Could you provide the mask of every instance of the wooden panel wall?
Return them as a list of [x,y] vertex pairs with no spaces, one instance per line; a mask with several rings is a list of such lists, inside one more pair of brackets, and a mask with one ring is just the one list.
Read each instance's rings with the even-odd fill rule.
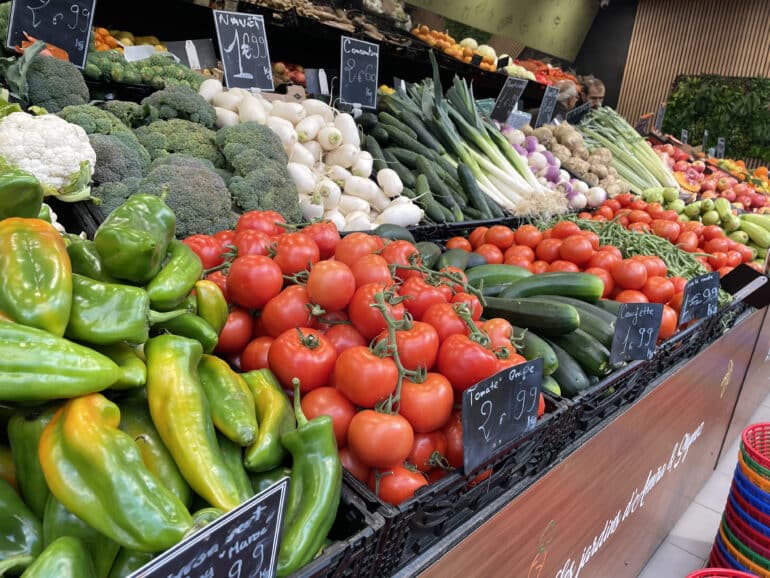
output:
[[665,100],[672,82],[680,74],[719,74],[731,76],[770,76],[770,0],[640,0],[626,63],[617,111],[632,122],[644,113],[657,111],[658,104]]

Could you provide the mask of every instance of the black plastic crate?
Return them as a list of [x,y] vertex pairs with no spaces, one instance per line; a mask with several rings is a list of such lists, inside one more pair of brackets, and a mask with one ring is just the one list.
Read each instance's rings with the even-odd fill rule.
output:
[[120,83],[103,80],[97,80],[86,78],[85,80],[88,88],[91,100],[117,100],[130,101],[139,103],[145,98],[157,90],[149,85]]
[[361,497],[343,484],[340,507],[334,524],[328,537],[334,542],[322,552],[322,554],[293,574],[291,578],[335,578],[372,576],[377,562],[377,546],[381,538],[385,524],[383,517],[378,513],[369,511]]
[[482,220],[477,220],[454,223],[430,224],[422,224],[408,228],[417,242],[421,241],[444,242],[455,236],[466,236],[477,227],[490,227],[496,225],[504,225],[515,228],[525,221],[516,217],[511,216],[502,218]]

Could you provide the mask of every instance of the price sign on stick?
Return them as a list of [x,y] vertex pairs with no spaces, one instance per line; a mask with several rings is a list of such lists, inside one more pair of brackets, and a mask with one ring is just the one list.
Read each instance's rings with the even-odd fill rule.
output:
[[681,130],[680,141],[685,144],[688,144],[689,133],[687,129],[683,129]]
[[274,88],[271,65],[263,15],[259,15],[217,10],[213,12],[220,53],[223,65],[227,88],[255,88],[271,92]]
[[86,61],[95,8],[96,0],[13,0],[11,10],[6,46],[12,50],[30,38],[40,40],[64,50],[72,63],[82,69]]
[[501,123],[505,123],[518,102],[528,83],[527,79],[508,77],[495,102],[494,107],[490,115],[492,119],[496,120]]
[[655,128],[656,132],[660,134],[662,131],[663,122],[665,114],[665,107],[666,109],[664,102],[659,106],[658,110],[655,123]]
[[546,87],[544,96],[539,109],[535,125],[535,129],[550,122],[552,118],[559,92],[559,89],[552,86]]
[[181,41],[171,41],[166,43],[168,51],[178,57],[182,63],[194,70],[216,67],[217,59],[212,40],[209,38],[201,39]]
[[341,41],[341,62],[340,103],[348,105],[359,105],[364,108],[375,109],[377,102],[379,48],[377,44],[342,36]]
[[587,102],[578,107],[574,108],[566,114],[566,121],[571,124],[575,125],[580,123],[585,115],[590,111],[591,107],[591,103]]
[[464,461],[464,471],[468,473],[489,460],[507,445],[535,427],[543,374],[543,359],[538,359],[508,368],[478,383],[463,393],[462,406]]
[[685,286],[679,318],[679,325],[682,325],[692,320],[711,316],[716,314],[718,309],[718,297],[720,286],[720,277],[718,272],[714,272],[698,276],[689,280]]
[[655,303],[625,303],[620,306],[615,323],[615,331],[611,347],[610,361],[612,365],[622,361],[641,360],[650,360],[654,354],[663,312],[663,305]]
[[717,141],[716,151],[715,152],[716,158],[720,158],[718,159],[724,158],[725,152],[725,138],[721,137],[719,137]]

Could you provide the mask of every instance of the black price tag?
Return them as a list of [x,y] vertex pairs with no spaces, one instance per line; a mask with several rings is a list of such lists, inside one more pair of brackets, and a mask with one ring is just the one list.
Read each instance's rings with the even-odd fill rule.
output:
[[508,77],[497,98],[493,109],[490,115],[492,119],[496,120],[501,123],[505,123],[518,102],[528,83],[528,80],[519,78]]
[[198,70],[216,67],[217,60],[212,40],[208,38],[204,39],[200,39],[183,41],[176,41],[166,42],[168,51],[178,57],[182,63],[194,70]]
[[762,274],[745,264],[741,264],[719,280],[722,289],[730,293],[735,301],[743,301],[755,308],[760,309],[770,304],[770,284],[767,276]]
[[656,303],[623,303],[619,309],[615,324],[615,331],[611,347],[610,363],[614,365],[620,362],[636,360],[646,360],[653,359],[663,312],[663,305]]
[[271,92],[274,88],[270,58],[263,15],[213,10],[215,25],[225,78],[225,82],[228,88],[257,88]]
[[685,144],[688,144],[689,133],[687,129],[683,129],[681,130],[680,141]]
[[363,108],[376,109],[377,98],[379,52],[380,47],[376,44],[348,37],[341,36],[341,66],[340,103],[348,105],[359,105]]
[[81,69],[85,66],[95,8],[96,0],[13,0],[6,43],[8,48],[12,50],[26,40],[28,36],[55,46],[67,52],[70,61]]
[[715,150],[716,158],[720,159],[724,158],[725,152],[725,138],[721,137],[719,137],[717,141],[716,152]]
[[470,64],[475,65],[473,66],[478,66],[482,63],[483,59],[482,55],[478,54],[477,54],[472,55],[472,56]]
[[206,526],[133,573],[129,578],[169,578],[179,576],[217,577],[246,576],[262,578],[272,578],[275,574],[284,515],[288,494],[289,478],[284,478],[277,483]]
[[508,368],[478,383],[463,393],[462,406],[464,461],[464,472],[469,473],[492,458],[504,447],[535,427],[543,374],[543,359],[538,359]]
[[550,122],[556,105],[557,97],[559,93],[559,89],[549,85],[545,90],[544,96],[540,106],[535,124],[535,129]]
[[566,121],[570,124],[576,125],[580,123],[585,115],[591,110],[591,102],[587,102],[575,108],[568,112],[565,117]]
[[498,59],[496,65],[498,70],[504,69],[509,63],[510,61],[510,56],[506,56]]
[[686,284],[684,289],[679,319],[679,325],[682,325],[692,320],[711,316],[716,314],[718,309],[718,294],[720,287],[720,277],[718,272],[713,272],[698,276],[691,279]]
[[656,132],[660,134],[662,133],[662,129],[665,113],[666,107],[664,103],[659,106],[656,118],[655,124],[655,128]]

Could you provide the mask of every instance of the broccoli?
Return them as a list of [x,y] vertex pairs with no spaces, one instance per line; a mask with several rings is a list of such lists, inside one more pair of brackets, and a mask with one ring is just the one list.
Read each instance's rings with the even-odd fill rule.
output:
[[0,4],[0,53],[7,52],[6,43],[10,21],[11,1]]
[[122,204],[132,195],[139,191],[140,179],[136,178],[130,178],[123,181],[117,182],[110,182],[104,183],[92,189],[91,194],[98,205],[99,209],[105,217],[115,209]]
[[89,141],[96,154],[96,162],[92,179],[97,184],[121,181],[127,178],[142,178],[142,164],[138,153],[121,139],[114,135],[96,133],[89,135]]
[[284,165],[288,163],[288,158],[278,135],[266,126],[251,122],[247,122],[236,125],[222,128],[217,132],[216,141],[228,161],[232,163],[233,159],[246,148],[260,151],[263,157],[276,160]]
[[180,85],[190,87],[196,92],[204,79],[202,75],[196,73],[184,65],[177,63],[172,59],[161,54],[157,54],[135,63],[136,68],[141,76],[143,83],[148,84],[158,89],[161,89],[167,86],[176,86]]
[[181,166],[208,170],[212,172],[216,170],[211,161],[182,154],[175,153],[173,154],[167,155],[154,160],[150,166],[150,172],[159,166],[167,165],[176,166]]
[[57,112],[69,105],[77,105],[86,104],[90,97],[88,88],[79,69],[73,63],[48,56],[36,56],[29,65],[26,76],[29,92],[28,96],[29,104],[42,107],[51,113]]
[[174,210],[177,217],[176,234],[181,238],[197,233],[212,234],[222,230],[231,228],[235,223],[232,211],[232,200],[226,185],[219,175],[208,169],[176,165],[161,165],[152,170],[141,180],[140,189],[143,193],[160,195],[166,192],[165,202]]
[[148,123],[148,118],[151,114],[149,108],[134,102],[129,101],[111,100],[101,105],[101,108],[116,116],[123,124],[131,128],[136,128]]
[[141,143],[148,151],[153,160],[174,153],[179,153],[209,160],[218,168],[224,168],[224,159],[217,147],[215,141],[215,132],[196,123],[181,119],[155,121],[148,125],[137,128],[135,133]]
[[230,180],[229,189],[236,204],[242,211],[259,210],[274,210],[280,212],[289,223],[298,223],[302,221],[302,214],[298,200],[298,193],[295,185],[288,173],[285,165],[273,160],[265,160],[258,170],[253,170],[244,176],[235,176]]
[[205,99],[190,88],[185,86],[170,86],[154,93],[142,100],[142,105],[148,106],[152,109],[157,109],[157,118],[166,120],[176,118],[186,119],[200,124],[208,128],[213,128],[216,120],[216,114],[214,108]]

